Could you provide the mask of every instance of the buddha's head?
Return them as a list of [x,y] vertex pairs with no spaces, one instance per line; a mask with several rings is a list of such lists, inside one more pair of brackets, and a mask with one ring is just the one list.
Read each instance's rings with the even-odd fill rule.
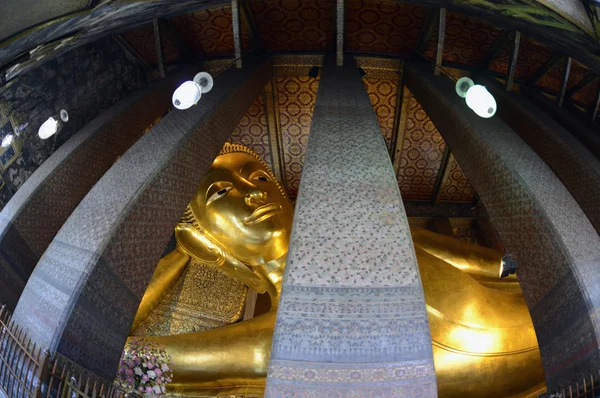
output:
[[283,189],[267,166],[258,155],[244,146],[227,143],[201,182],[196,194],[190,203],[190,208],[196,223],[217,244],[224,250],[242,262],[252,265],[258,265],[279,258],[287,253],[290,232],[292,223],[293,209]]

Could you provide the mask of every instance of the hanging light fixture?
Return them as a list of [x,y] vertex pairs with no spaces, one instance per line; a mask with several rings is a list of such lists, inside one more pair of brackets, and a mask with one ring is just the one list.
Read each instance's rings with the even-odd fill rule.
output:
[[8,134],[2,139],[1,146],[3,148],[8,148],[11,144],[13,140],[14,137],[13,134]]
[[68,112],[66,110],[62,109],[59,114],[58,119],[53,116],[49,117],[40,127],[38,132],[38,136],[42,139],[47,139],[57,133],[64,123],[68,122],[69,118]]
[[495,115],[497,108],[497,104],[493,95],[489,92],[485,86],[475,84],[473,80],[467,77],[463,77],[456,82],[456,92],[461,98],[465,98],[467,106],[473,110],[477,115],[483,118],[490,118]]
[[186,81],[177,88],[173,94],[172,102],[176,109],[184,110],[188,109],[198,103],[202,95],[209,92],[212,88],[214,83],[212,76],[206,72],[201,72],[195,75],[193,81]]

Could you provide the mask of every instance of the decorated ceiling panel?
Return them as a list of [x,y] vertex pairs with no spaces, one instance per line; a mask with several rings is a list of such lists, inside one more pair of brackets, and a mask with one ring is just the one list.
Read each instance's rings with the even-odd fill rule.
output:
[[[155,38],[154,32],[152,24],[148,24],[125,32],[120,36],[149,64],[154,65],[158,63],[157,56]],[[161,31],[161,42],[164,62],[171,63],[181,59],[182,56],[174,43]]]
[[350,0],[345,2],[345,45],[348,51],[359,52],[366,52],[395,55],[409,55],[416,45],[420,31],[427,16],[428,9],[413,5],[399,4],[387,1]]
[[599,86],[600,79],[597,78],[596,80],[588,84],[575,93],[572,98],[573,100],[588,106],[592,106],[593,105],[600,87]]
[[330,51],[334,49],[334,18],[335,12],[334,8],[335,2],[327,0],[255,0],[248,3],[262,43],[267,51]]
[[[543,67],[552,57],[552,50],[548,47],[522,34],[520,42],[518,59],[515,71],[515,79],[526,79],[531,77]],[[498,73],[507,74],[509,69],[509,62],[514,38],[512,37],[505,44],[494,59],[490,62],[489,69]]]
[[306,149],[319,82],[319,78],[313,78],[306,76],[286,76],[277,78],[278,103],[281,127],[282,143],[288,195],[293,200],[297,196]]
[[364,78],[363,80],[375,112],[388,149],[390,149],[393,132],[396,107],[398,85],[398,81],[390,80],[368,78]]
[[[455,63],[470,67],[476,67],[482,62],[502,32],[500,29],[482,21],[459,14],[451,12],[447,14],[443,60],[445,62]],[[438,37],[437,30],[434,30],[424,55],[430,59],[433,59],[437,45]]]
[[475,197],[475,192],[453,154],[450,154],[446,174],[443,179],[437,199],[440,201],[457,202],[473,202]]
[[273,171],[273,167],[271,157],[268,134],[266,117],[265,102],[264,95],[260,94],[256,99],[242,118],[230,138],[229,142],[243,145],[250,148],[260,156]]
[[[204,56],[209,57],[222,56],[234,53],[234,47],[231,6],[225,6],[199,10],[188,14],[184,14],[171,18],[178,32],[189,47],[193,50]],[[241,26],[241,36],[243,49],[247,49],[249,44],[250,37],[249,28],[242,17],[240,24]]]
[[405,129],[403,134],[402,155],[399,172],[397,177],[403,200],[416,200],[431,201],[434,194],[435,183],[441,164],[446,145],[437,129],[413,95],[409,94],[408,101]]
[[565,68],[565,62],[560,62],[552,68],[539,79],[536,83],[537,86],[551,92],[555,93],[559,93],[560,91]]

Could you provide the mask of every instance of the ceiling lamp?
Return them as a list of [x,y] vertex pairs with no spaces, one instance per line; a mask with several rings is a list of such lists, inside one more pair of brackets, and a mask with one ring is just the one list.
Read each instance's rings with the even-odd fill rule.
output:
[[202,94],[208,93],[212,88],[214,83],[211,75],[206,72],[197,73],[192,81],[186,81],[177,88],[173,94],[172,102],[176,109],[184,110],[188,109],[198,103]]
[[2,139],[1,146],[3,148],[8,148],[11,144],[13,140],[13,134],[8,134]]
[[477,115],[483,118],[490,118],[496,114],[497,106],[495,99],[485,86],[475,84],[471,78],[463,77],[456,82],[456,92],[460,97],[465,98],[467,106],[473,110]]
[[39,128],[38,134],[41,139],[47,139],[57,133],[64,123],[68,122],[69,118],[68,112],[64,109],[60,111],[60,115],[56,118],[53,116],[49,117]]

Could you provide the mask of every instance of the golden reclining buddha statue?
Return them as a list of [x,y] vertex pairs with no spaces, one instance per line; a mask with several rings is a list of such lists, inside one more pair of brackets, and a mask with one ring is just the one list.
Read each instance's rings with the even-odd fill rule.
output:
[[[292,223],[293,208],[283,189],[265,163],[251,150],[240,145],[226,144],[201,183],[182,220],[175,229],[176,249],[161,259],[139,307],[131,333],[162,344],[172,357],[174,377],[169,389],[182,396],[261,395],[264,390],[276,314]],[[430,326],[439,397],[520,397],[533,396],[544,389],[544,377],[536,337],[527,307],[515,276],[500,280],[498,275],[503,253],[416,228],[412,234],[424,290]],[[270,298],[270,309],[251,319],[239,321],[248,288]]]

